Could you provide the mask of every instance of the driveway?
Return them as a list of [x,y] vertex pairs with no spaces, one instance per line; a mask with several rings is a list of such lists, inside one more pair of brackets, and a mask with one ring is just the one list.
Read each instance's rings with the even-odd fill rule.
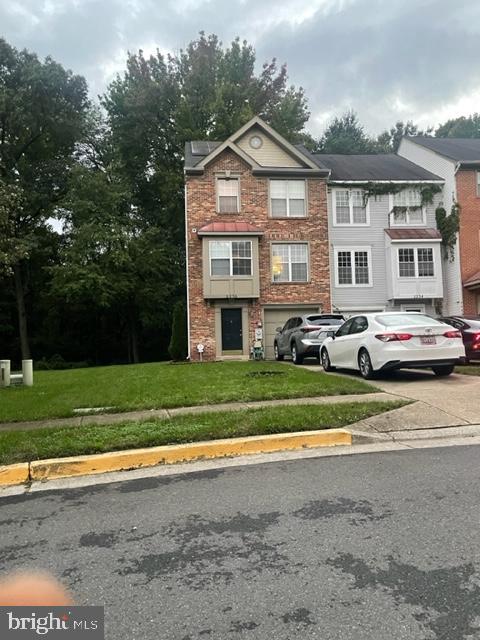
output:
[[[382,432],[402,430],[474,424],[480,424],[480,376],[474,376],[455,374],[445,378],[439,378],[429,371],[401,370],[376,380],[372,384],[389,394],[412,400],[414,404],[356,423],[355,427]],[[322,371],[320,365],[305,365],[310,371]],[[359,374],[342,372],[341,374],[359,378]]]

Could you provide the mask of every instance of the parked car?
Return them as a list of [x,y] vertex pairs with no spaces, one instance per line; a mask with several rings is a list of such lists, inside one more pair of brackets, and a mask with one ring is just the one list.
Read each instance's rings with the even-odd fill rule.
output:
[[461,332],[465,348],[467,361],[472,360],[480,360],[480,316],[451,316],[440,318],[440,320],[452,326]]
[[344,321],[344,316],[335,314],[308,314],[310,315],[292,317],[286,322],[284,326],[276,328],[276,334],[274,340],[274,351],[276,360],[283,360],[285,355],[291,356],[294,364],[302,364],[304,357],[319,357],[319,350],[323,341],[327,336],[326,329],[340,326]]
[[447,324],[421,313],[407,312],[388,312],[367,314],[350,317],[335,333],[330,331],[321,348],[321,362],[325,371],[330,371],[337,367],[358,370],[365,379],[373,378],[376,372],[405,368],[431,368],[437,376],[446,376],[451,374],[455,365],[465,360],[465,351],[460,331]]

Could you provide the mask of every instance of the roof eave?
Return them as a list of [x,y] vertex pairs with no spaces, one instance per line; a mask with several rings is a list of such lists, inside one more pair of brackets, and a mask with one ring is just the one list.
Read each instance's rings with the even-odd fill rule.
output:
[[441,179],[419,179],[415,180],[407,179],[361,179],[346,179],[342,180],[333,178],[328,181],[332,184],[363,184],[367,183],[388,184],[444,184],[445,180]]
[[326,178],[330,175],[329,171],[319,169],[301,168],[275,167],[260,167],[252,169],[252,174],[262,176],[289,176],[322,177]]

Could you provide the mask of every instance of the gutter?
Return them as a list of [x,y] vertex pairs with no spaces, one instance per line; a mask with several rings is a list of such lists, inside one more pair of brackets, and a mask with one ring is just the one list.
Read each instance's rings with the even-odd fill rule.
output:
[[379,184],[444,184],[445,180],[379,180],[374,179],[352,180],[342,180],[332,179],[329,183],[333,185],[338,184],[364,184],[369,182]]

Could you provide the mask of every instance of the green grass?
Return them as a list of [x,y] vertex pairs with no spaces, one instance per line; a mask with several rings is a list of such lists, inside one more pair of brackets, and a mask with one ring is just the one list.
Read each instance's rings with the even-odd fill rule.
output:
[[456,367],[455,372],[461,374],[467,375],[480,376],[480,365],[470,365],[472,366],[464,365],[466,366],[462,366]]
[[325,405],[299,405],[241,410],[234,412],[194,414],[179,416],[170,419],[132,422],[106,426],[93,425],[80,427],[44,428],[26,431],[10,431],[0,432],[0,465],[42,459],[110,451],[224,438],[319,429],[338,428],[365,418],[409,404],[403,401],[389,402],[344,403]]
[[138,409],[167,408],[241,401],[366,393],[376,391],[373,387],[359,380],[297,368],[291,365],[272,362],[220,362],[212,363],[175,365],[168,363],[156,363],[92,368],[61,371],[39,371],[34,373],[34,386],[0,389],[0,422],[19,421],[74,416],[74,408],[99,407],[113,407],[107,412],[121,412]]

